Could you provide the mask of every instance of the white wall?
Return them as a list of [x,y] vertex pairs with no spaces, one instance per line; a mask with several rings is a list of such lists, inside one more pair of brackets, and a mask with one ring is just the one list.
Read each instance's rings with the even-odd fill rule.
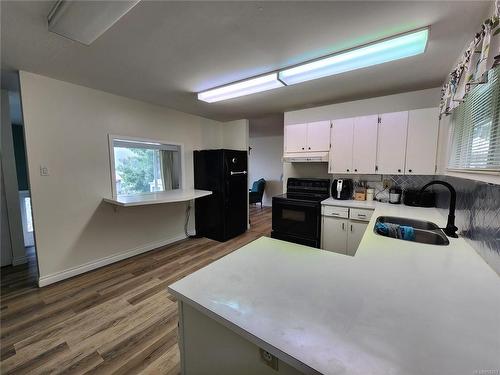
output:
[[240,150],[247,151],[249,143],[249,121],[245,119],[241,120],[237,120],[223,123],[222,132],[222,147],[230,149]]
[[263,206],[272,206],[272,197],[283,193],[282,177],[283,169],[283,164],[282,160],[283,154],[283,135],[277,136],[251,137],[250,142],[251,151],[249,157],[249,187],[251,187],[253,182],[261,178],[266,179],[266,186],[263,199]]
[[296,111],[286,112],[284,118],[285,125],[316,121],[329,120],[375,114],[433,107],[439,106],[441,92],[441,88],[433,88],[431,89],[421,90],[392,95],[347,102],[311,108]]
[[[102,202],[103,197],[112,197],[108,143],[108,133],[184,143],[186,187],[193,188],[192,150],[197,149],[232,147],[230,139],[223,143],[223,127],[229,129],[228,125],[161,107],[21,71],[20,76],[26,136],[26,143],[38,259],[40,268],[40,284],[44,285],[61,279],[179,239],[184,238],[183,228],[185,203],[165,204],[139,207],[119,208],[116,213],[111,205]],[[39,176],[39,165],[48,166],[49,176]],[[231,139],[238,139],[238,131],[234,129]],[[194,225],[191,219],[190,228]]]
[[[330,120],[375,114],[408,110],[435,107],[439,105],[441,92],[439,87],[430,89],[421,90],[386,96],[329,105],[288,112],[285,112],[284,119],[285,126],[292,124],[326,120]],[[287,177],[308,177],[329,178],[327,163],[291,163],[285,162],[283,168],[283,177],[285,186]]]

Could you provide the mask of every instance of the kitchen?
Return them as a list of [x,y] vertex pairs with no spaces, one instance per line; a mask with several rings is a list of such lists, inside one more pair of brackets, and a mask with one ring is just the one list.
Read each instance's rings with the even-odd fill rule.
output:
[[[292,2],[48,1],[2,1],[2,173],[1,372],[6,374],[41,373],[166,374],[487,374],[500,372],[500,255],[500,1]],[[23,246],[23,221],[31,217],[31,249]],[[19,193],[21,170],[25,171],[29,205]],[[20,134],[21,151],[11,138],[14,130]]]

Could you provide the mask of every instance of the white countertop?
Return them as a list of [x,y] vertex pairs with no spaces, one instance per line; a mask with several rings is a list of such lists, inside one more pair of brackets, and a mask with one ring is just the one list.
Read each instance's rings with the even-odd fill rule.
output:
[[434,222],[443,227],[446,221],[436,209],[378,203],[355,257],[348,256],[263,237],[173,284],[168,289],[179,299],[194,306],[253,342],[308,373],[374,375],[471,375],[476,371],[500,369],[500,278],[463,239],[450,239],[450,246],[436,246],[398,240],[376,235],[372,230],[376,217],[383,215],[410,217]]
[[179,202],[191,200],[212,194],[212,191],[191,189],[178,189],[174,190],[165,191],[134,195],[119,195],[116,199],[110,198],[103,198],[104,201],[111,204],[124,207],[144,205]]
[[326,199],[321,202],[322,205],[334,206],[345,207],[355,208],[374,209],[376,208],[376,205],[380,202],[374,201],[367,201],[345,200],[340,200],[334,199],[330,197],[330,198]]

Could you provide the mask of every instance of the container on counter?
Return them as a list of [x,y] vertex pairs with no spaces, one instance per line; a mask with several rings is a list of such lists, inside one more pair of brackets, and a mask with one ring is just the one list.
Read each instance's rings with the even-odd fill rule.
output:
[[369,201],[373,201],[374,199],[374,189],[372,188],[368,188],[366,191],[366,200]]

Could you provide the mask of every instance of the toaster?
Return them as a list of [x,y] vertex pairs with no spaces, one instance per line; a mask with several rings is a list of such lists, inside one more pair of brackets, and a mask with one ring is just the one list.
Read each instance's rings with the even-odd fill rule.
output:
[[332,198],[336,199],[345,200],[352,199],[354,185],[352,179],[334,179],[331,188],[331,194]]

